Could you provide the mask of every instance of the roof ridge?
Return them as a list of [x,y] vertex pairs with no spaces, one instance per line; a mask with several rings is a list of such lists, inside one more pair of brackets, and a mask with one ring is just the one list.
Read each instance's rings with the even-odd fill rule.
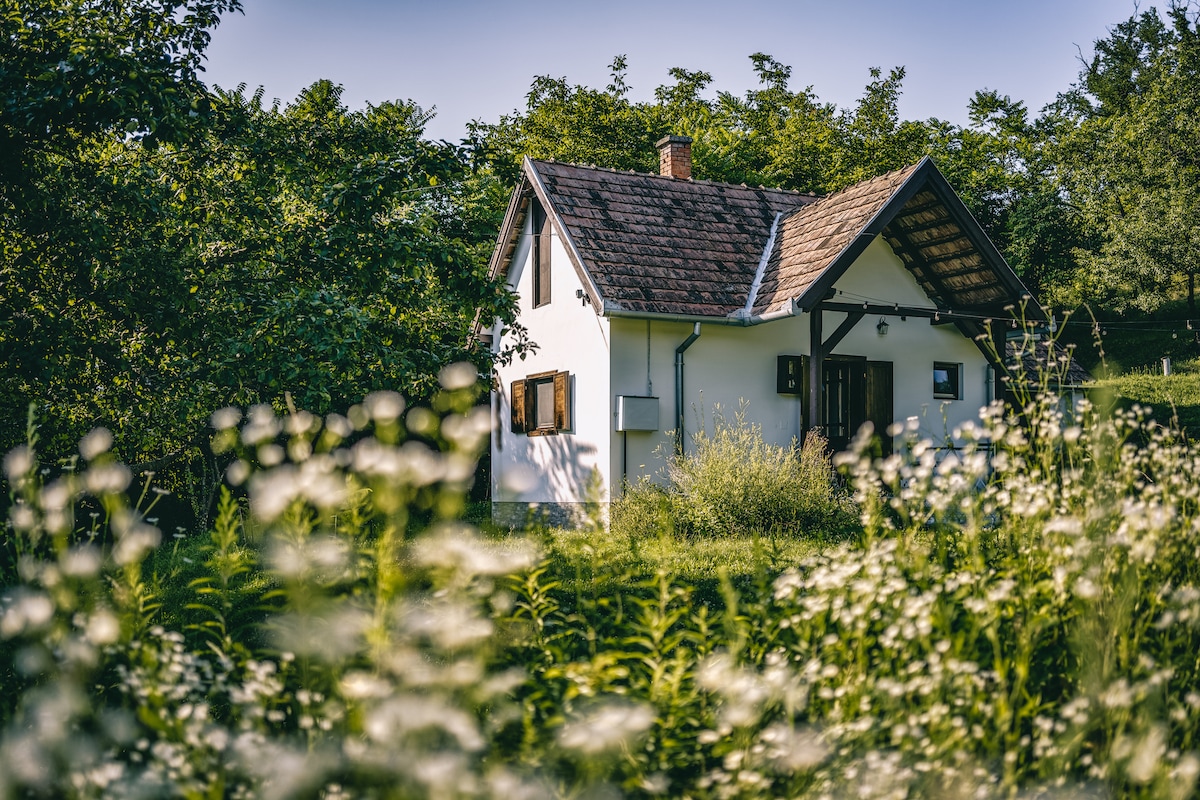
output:
[[634,170],[622,170],[614,168],[576,162],[562,161],[551,158],[535,158],[529,157],[530,162],[558,165],[618,174],[626,174],[684,184],[744,188],[754,191],[760,190],[769,192],[821,199],[828,196],[812,192],[803,192],[799,190],[780,187],[756,186],[750,186],[745,183],[738,184],[726,181],[719,181],[692,178],[682,179]]

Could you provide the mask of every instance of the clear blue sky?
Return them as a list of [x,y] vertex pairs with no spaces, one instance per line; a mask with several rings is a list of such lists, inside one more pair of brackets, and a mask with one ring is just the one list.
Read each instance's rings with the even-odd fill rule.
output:
[[746,0],[674,2],[667,0],[611,0],[601,3],[459,0],[244,0],[245,13],[224,18],[208,51],[206,80],[230,89],[243,81],[286,103],[311,82],[325,77],[345,87],[344,100],[353,108],[394,99],[411,99],[438,112],[426,133],[457,141],[471,118],[489,121],[524,105],[525,94],[534,75],[566,76],[570,82],[601,87],[608,83],[608,66],[617,54],[627,55],[632,99],[649,99],[673,66],[713,73],[715,89],[742,93],[756,84],[748,56],[761,50],[793,68],[791,88],[811,87],[820,99],[851,107],[869,79],[869,67],[907,67],[900,111],[905,118],[936,117],[965,124],[967,101],[977,89],[989,88],[1014,97],[1035,112],[1078,77],[1080,53],[1090,55],[1093,42],[1135,11],[1134,0]]

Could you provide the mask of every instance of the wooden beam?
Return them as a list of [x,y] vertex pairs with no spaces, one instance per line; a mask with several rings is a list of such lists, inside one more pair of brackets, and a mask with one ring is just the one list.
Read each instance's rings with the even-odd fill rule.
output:
[[[906,239],[915,247],[921,248],[926,247],[935,247],[950,243],[960,239],[970,240],[967,234],[961,228],[955,225],[957,231],[955,234],[936,238],[918,242],[908,239],[906,233],[902,227],[898,226],[897,234],[904,234]],[[954,224],[952,220],[947,224]],[[971,249],[975,249],[973,243]]]
[[[936,274],[929,270],[922,270],[921,273],[924,279],[933,289],[935,294],[948,304],[955,296]],[[902,229],[897,228],[892,232],[902,249],[912,254],[918,264],[923,264],[925,260],[923,255]]]
[[984,261],[981,255],[973,249],[967,252],[951,255],[938,256],[926,259],[924,259],[924,265],[934,265],[974,256],[980,261],[979,265],[970,269],[957,271],[953,273],[945,273],[941,277],[956,277],[963,274],[968,274],[973,271],[991,271],[991,269]]
[[931,201],[922,203],[919,205],[911,206],[906,204],[896,217],[913,216],[919,214],[942,205],[941,201],[935,195],[935,199]]
[[[958,227],[954,219],[947,214],[935,221],[914,226],[905,225],[902,218],[896,220],[905,231],[909,233],[919,233],[945,226],[950,225]],[[939,203],[934,205],[941,205]]]
[[865,316],[865,312],[861,310],[857,310],[852,312],[847,312],[848,316],[821,346],[821,350],[825,354],[831,353],[838,344],[857,324]]
[[822,322],[823,308],[819,305],[810,310],[810,342],[808,407],[809,429],[819,431],[823,428],[822,397],[822,385],[824,353],[822,346]]
[[[1024,296],[1028,295],[1028,291],[1020,279],[1007,263],[975,219],[942,175],[935,171],[931,172],[926,185],[934,195],[941,198],[948,211],[973,243],[985,262],[991,265],[998,278],[1007,288],[1011,302],[1017,302]],[[1035,300],[1025,312],[1037,320],[1046,320],[1044,311]]]
[[934,308],[925,308],[897,305],[890,305],[871,303],[854,303],[825,301],[819,307],[820,309],[851,314],[855,313],[888,316],[909,316],[932,319],[936,314],[944,316],[950,312],[946,310]]

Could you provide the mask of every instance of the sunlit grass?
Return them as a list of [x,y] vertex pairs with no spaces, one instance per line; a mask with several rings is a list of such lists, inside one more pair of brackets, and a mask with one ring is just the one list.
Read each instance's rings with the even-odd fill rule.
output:
[[606,572],[627,573],[632,576],[651,577],[661,572],[685,581],[700,581],[714,578],[719,567],[734,578],[747,578],[765,570],[781,570],[821,551],[823,546],[818,540],[789,534],[769,535],[741,535],[717,538],[679,536],[669,532],[653,533],[639,537],[615,535],[607,531],[585,531],[554,529],[546,532],[549,554],[563,574],[569,576],[577,571],[586,575],[601,569]]
[[1172,375],[1163,375],[1161,368],[1146,367],[1134,369],[1119,375],[1097,380],[1092,388],[1101,403],[1105,397],[1119,406],[1127,407],[1135,403],[1151,408],[1152,417],[1161,424],[1176,426],[1190,437],[1200,434],[1200,359],[1193,359],[1172,363]]

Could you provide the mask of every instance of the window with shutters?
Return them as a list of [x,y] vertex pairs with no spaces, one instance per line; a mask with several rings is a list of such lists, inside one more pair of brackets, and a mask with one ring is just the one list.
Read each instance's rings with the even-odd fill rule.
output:
[[532,307],[536,308],[551,303],[551,223],[540,203],[534,202],[532,206],[532,220],[533,242],[531,265],[532,269]]
[[513,381],[510,388],[511,430],[515,433],[524,433],[530,435],[554,435],[571,429],[571,387],[570,372],[551,371],[532,375]]

